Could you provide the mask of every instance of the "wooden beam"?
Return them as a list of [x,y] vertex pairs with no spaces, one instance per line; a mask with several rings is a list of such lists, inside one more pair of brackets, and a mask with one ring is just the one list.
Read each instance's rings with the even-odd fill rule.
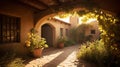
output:
[[62,5],[61,4],[60,0],[55,0],[58,5]]
[[43,1],[40,0],[37,0],[39,3],[46,7],[49,7],[47,3],[46,5]]
[[42,3],[41,5],[37,0],[18,0],[24,3],[34,7],[40,10],[42,10],[46,9],[46,5],[45,7]]

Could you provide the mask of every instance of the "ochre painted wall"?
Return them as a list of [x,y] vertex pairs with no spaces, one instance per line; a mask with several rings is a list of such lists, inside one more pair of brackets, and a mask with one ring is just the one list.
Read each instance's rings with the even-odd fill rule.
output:
[[[87,36],[88,35],[92,35],[93,36],[92,40],[94,40],[99,39],[100,35],[99,25],[97,21],[92,21],[94,22],[91,22],[88,24],[92,26],[90,27],[85,31],[85,35]],[[95,30],[95,34],[91,34],[91,30]]]
[[63,21],[59,21],[52,19],[49,18],[55,15],[53,14],[46,16],[39,20],[35,26],[35,27],[41,36],[42,31],[41,33],[41,29],[42,25],[47,24],[49,24],[53,29],[53,35],[54,33],[53,38],[53,46],[57,47],[56,46],[57,39],[60,35],[60,28],[63,28],[63,36],[66,37],[66,29],[70,30],[68,29],[70,29],[70,24],[62,22]]
[[[23,6],[20,4],[15,3],[11,2],[8,3],[8,2],[3,3],[5,2],[0,2],[0,13],[2,14],[18,17],[20,17],[21,21],[21,25],[19,26],[21,26],[20,35],[20,43],[6,43],[1,45],[0,43],[0,50],[2,51],[12,49],[12,47],[14,51],[15,50],[18,54],[20,52],[21,53],[25,52],[25,50],[23,46],[24,46],[24,42],[25,42],[27,36],[26,36],[29,31],[33,26],[34,22],[33,24],[33,11],[29,9],[24,6]],[[3,47],[3,50],[2,49]]]

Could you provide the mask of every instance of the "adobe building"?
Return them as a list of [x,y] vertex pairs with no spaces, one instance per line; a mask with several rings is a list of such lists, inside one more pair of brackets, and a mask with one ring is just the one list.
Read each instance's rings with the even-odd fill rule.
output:
[[96,20],[95,19],[91,21],[87,22],[87,21],[83,23],[84,22],[80,21],[80,19],[78,15],[74,15],[70,16],[70,21],[71,27],[69,28],[74,28],[79,26],[81,24],[88,24],[92,27],[88,27],[85,31],[85,36],[92,35],[92,40],[96,40],[99,39],[100,35],[99,26],[99,22]]
[[[29,0],[2,0],[0,3],[0,50],[2,53],[12,50],[19,54],[24,54],[26,51],[24,46],[26,38],[27,38],[27,34],[30,30],[30,29],[34,27],[39,33],[41,37],[45,37],[46,38],[49,45],[50,46],[57,46],[55,45],[57,38],[57,37],[62,36],[67,37],[69,29],[77,25],[78,23],[78,18],[76,17],[71,17],[70,19],[70,23],[66,23],[57,19],[51,18],[52,17],[56,15],[57,14],[49,13],[52,11],[54,12],[54,10],[48,10],[49,6],[56,6],[57,3],[56,3],[51,0],[33,0],[27,1]],[[99,34],[97,30],[98,26],[95,25],[97,24],[93,24],[93,28],[88,33],[88,30],[86,35],[88,35],[92,33],[92,35],[95,35],[94,39]],[[59,0],[60,2],[58,3],[65,3],[63,2],[61,2],[61,0]],[[46,12],[41,12],[45,10],[47,10]],[[77,3],[77,1],[79,2],[81,0],[76,0]],[[66,0],[65,2],[66,2],[70,0]],[[71,0],[70,3],[72,2]],[[48,15],[43,15],[46,14]],[[57,7],[59,7],[58,5]]]
[[7,2],[3,1],[4,2],[0,2],[0,48],[2,52],[6,51],[6,52],[11,50],[16,51],[18,52],[16,53],[21,53],[25,51],[24,46],[23,48],[24,40],[25,42],[27,36],[26,35],[29,31],[30,29],[34,27],[34,23],[32,22],[34,22],[33,15],[33,10],[26,7],[20,4],[12,2],[12,1]]
[[67,36],[68,32],[69,28],[70,30],[71,24],[69,23],[67,23],[58,19],[54,18],[50,18],[51,15],[46,16],[44,19],[44,17],[38,21],[38,22],[35,27],[38,31],[41,37],[42,37],[46,38],[47,42],[47,43],[51,48],[51,46],[56,47],[57,38],[61,36],[64,37],[66,37],[67,39],[68,34]]
[[35,25],[34,16],[35,9],[33,7],[29,7],[29,6],[25,4],[25,6],[22,2],[22,4],[18,2],[9,1],[5,2],[7,1],[3,1],[1,2],[0,3],[0,50],[2,53],[7,52],[11,50],[12,50],[19,54],[24,54],[25,50],[26,51],[24,46],[25,42],[25,41],[27,38],[27,33],[31,31],[29,30],[34,27],[36,28],[40,35],[41,36],[46,38],[49,45],[50,46],[55,46],[55,44],[57,37],[61,36],[65,36],[66,38],[66,30],[67,32],[70,26],[70,24],[69,23],[65,23],[62,21],[55,19],[48,19],[53,16],[51,15],[45,16],[41,19],[38,20],[36,24]]
[[0,2],[0,47],[1,51],[7,51],[12,50],[18,53],[19,54],[23,54],[21,53],[25,52],[25,46],[24,48],[25,41],[27,37],[27,33],[31,31],[29,30],[34,27],[36,28],[39,33],[41,37],[47,38],[46,39],[49,46],[55,46],[53,47],[57,46],[55,44],[58,37],[61,36],[67,37],[68,36],[68,32],[70,28],[75,26],[75,23],[77,26],[78,22],[78,17],[72,16],[71,15],[70,22],[71,23],[66,23],[63,21],[53,18],[50,17],[55,16],[54,14],[48,15],[43,17],[36,22],[36,23],[35,25],[34,16],[34,9],[16,2],[6,2],[2,1],[4,2]]

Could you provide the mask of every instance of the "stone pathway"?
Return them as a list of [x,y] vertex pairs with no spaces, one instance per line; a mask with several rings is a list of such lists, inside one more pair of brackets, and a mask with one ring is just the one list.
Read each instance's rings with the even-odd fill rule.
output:
[[52,48],[47,49],[43,51],[43,56],[39,58],[35,59],[31,61],[27,64],[26,65],[25,67],[94,67],[87,64],[81,63],[78,65],[76,61],[77,61],[76,54],[77,50],[79,49],[79,45],[73,45],[75,46],[66,47],[62,49]]

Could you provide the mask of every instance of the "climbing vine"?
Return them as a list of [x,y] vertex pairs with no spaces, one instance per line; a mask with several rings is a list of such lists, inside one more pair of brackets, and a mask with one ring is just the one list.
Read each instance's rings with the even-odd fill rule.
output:
[[80,10],[78,13],[80,16],[85,15],[88,17],[85,17],[85,20],[88,20],[90,18],[96,18],[99,22],[99,28],[101,32],[101,39],[106,43],[104,44],[111,45],[117,44],[119,47],[120,39],[120,33],[119,35],[120,31],[120,27],[119,29],[120,25],[119,20],[115,15],[113,15],[101,10],[99,10],[93,9],[95,10],[83,11],[82,10],[82,14]]
[[83,10],[81,14],[79,11],[78,14],[80,13],[80,16],[84,15],[82,16],[86,15],[85,20],[88,20],[90,18],[96,18],[99,22],[99,28],[101,32],[101,40],[92,42],[88,42],[84,44],[82,44],[82,46],[80,50],[77,55],[78,55],[78,59],[82,59],[86,61],[94,63],[99,66],[102,67],[120,67],[120,41],[120,22],[119,18],[114,15],[110,14],[107,12],[100,10],[91,10],[89,11],[84,12]]
[[[112,45],[116,44],[120,49],[120,44],[119,46],[120,40],[120,33],[119,35],[120,31],[120,27],[119,29],[120,26],[120,22],[118,18],[119,17],[115,17],[117,16],[110,13],[107,11],[106,11],[99,9],[91,9],[89,8],[93,8],[93,7],[89,5],[91,7],[87,7],[87,9],[83,10],[76,11],[79,16],[85,16],[84,19],[82,19],[84,22],[91,18],[96,18],[99,22],[99,28],[101,32],[101,38],[105,43],[107,45]],[[70,14],[71,13],[75,13],[73,8],[75,7],[69,7],[62,9],[61,7],[62,11],[66,11],[65,12],[67,11],[64,9],[70,9],[68,10]],[[89,2],[86,0],[84,1],[82,2],[84,3],[86,3],[89,4],[94,2]],[[64,17],[64,15],[61,16]],[[88,5],[83,5],[86,6]],[[95,3],[94,5],[96,5]]]

